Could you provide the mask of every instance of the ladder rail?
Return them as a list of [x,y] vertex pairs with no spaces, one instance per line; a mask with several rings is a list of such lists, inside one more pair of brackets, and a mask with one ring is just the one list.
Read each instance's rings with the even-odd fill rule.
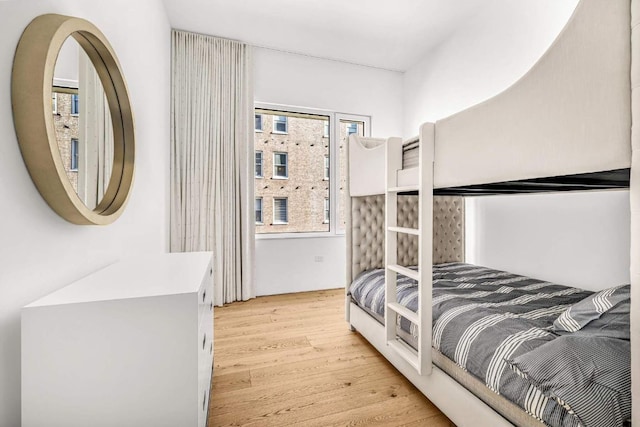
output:
[[[396,335],[396,313],[390,309],[388,304],[397,302],[396,290],[397,282],[397,273],[385,267],[385,294],[386,298],[385,311],[385,330],[387,343],[395,339]],[[386,159],[385,166],[386,188],[396,187],[397,182],[397,170],[402,167],[402,140],[399,138],[388,138],[385,148]],[[392,227],[397,227],[397,193],[385,191],[385,231]],[[388,235],[385,241],[385,266],[397,264],[397,238],[389,238]]]
[[435,125],[431,123],[426,123],[421,126],[420,132],[419,159],[419,184],[421,188],[418,196],[419,200],[419,227],[420,233],[418,248],[419,281],[418,304],[419,319],[418,352],[420,366],[418,370],[421,375],[430,375],[433,369],[432,360],[432,322],[433,240],[433,204],[435,141]]
[[[386,146],[386,160],[385,173],[386,177],[385,208],[385,292],[386,297],[385,312],[385,330],[387,344],[412,366],[421,375],[430,375],[432,371],[432,355],[431,351],[432,329],[432,294],[433,190],[435,125],[426,122],[420,129],[419,160],[419,178],[416,185],[398,186],[397,178],[398,172],[402,167],[402,140],[398,138],[388,138]],[[399,192],[418,191],[418,225],[416,229],[397,226],[397,199]],[[397,264],[397,238],[400,233],[418,236],[418,272]],[[397,274],[412,278],[418,282],[418,309],[415,313],[397,303]],[[402,316],[415,324],[418,332],[418,343],[416,352],[405,343],[400,341],[397,335],[397,315]]]

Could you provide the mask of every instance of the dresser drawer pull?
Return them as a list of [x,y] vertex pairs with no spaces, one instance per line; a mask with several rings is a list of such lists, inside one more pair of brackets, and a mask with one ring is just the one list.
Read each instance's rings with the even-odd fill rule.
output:
[[214,353],[213,352],[213,341],[210,346],[210,354]]
[[211,302],[210,305],[210,310],[212,313],[213,309],[213,302]]
[[206,288],[203,292],[202,297],[202,302],[204,303],[206,296]]
[[202,410],[205,411],[206,407],[207,396],[207,392],[205,390],[203,398],[203,403]]
[[211,267],[210,270],[209,275],[212,276],[213,270]]
[[203,336],[202,347],[203,351],[205,349],[206,339],[206,332]]

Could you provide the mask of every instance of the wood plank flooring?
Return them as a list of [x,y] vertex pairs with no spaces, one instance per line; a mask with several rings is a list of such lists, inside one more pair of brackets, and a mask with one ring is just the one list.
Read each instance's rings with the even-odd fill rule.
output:
[[365,425],[451,427],[452,423],[363,338],[359,334],[350,332],[344,318],[344,289],[263,297],[215,308],[214,335],[215,343],[214,373],[209,412],[209,427],[228,426],[361,426]]

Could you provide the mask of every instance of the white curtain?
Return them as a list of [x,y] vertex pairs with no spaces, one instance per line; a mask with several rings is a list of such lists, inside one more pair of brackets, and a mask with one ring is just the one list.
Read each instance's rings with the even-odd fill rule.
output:
[[253,181],[249,165],[253,152],[253,103],[251,47],[243,43],[197,34],[173,30],[172,35],[171,166],[171,217],[170,246],[172,252],[197,251],[214,251],[214,300],[217,305],[252,298],[254,294],[253,285],[254,224],[253,215]]

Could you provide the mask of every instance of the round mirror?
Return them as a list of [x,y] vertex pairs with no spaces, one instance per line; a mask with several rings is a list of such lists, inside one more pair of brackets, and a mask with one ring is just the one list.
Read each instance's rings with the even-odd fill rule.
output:
[[104,35],[94,26],[85,20],[61,15],[47,14],[34,19],[24,31],[16,51],[12,79],[12,99],[15,125],[21,152],[34,183],[45,200],[61,216],[74,224],[109,224],[120,216],[126,204],[133,180],[134,146],[133,121],[126,84],[116,57]]

